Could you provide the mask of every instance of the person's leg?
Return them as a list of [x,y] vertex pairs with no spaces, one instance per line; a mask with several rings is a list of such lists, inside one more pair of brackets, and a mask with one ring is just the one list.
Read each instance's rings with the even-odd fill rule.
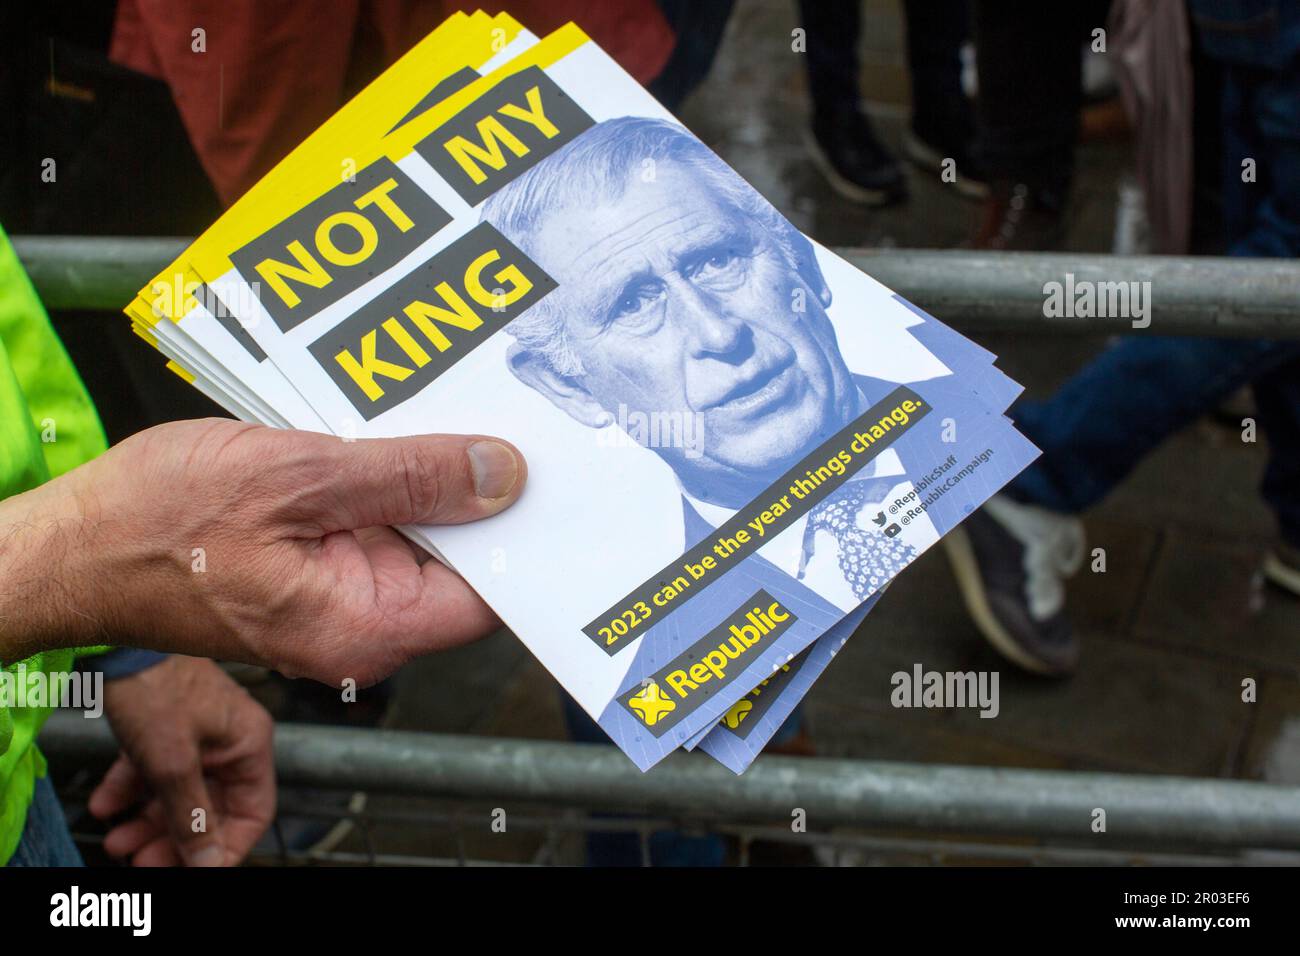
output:
[[1219,104],[1223,136],[1221,168],[1226,239],[1230,255],[1294,258],[1300,253],[1300,132],[1296,121],[1300,111],[1300,6],[1291,3],[1259,4],[1209,0],[1188,0],[1198,51],[1220,71],[1221,89]]
[[[1300,114],[1300,12],[1290,6],[1279,7],[1272,22],[1249,17],[1249,12],[1205,0],[1192,3],[1201,48],[1219,67],[1222,79],[1221,122],[1223,130],[1222,180],[1225,232],[1230,256],[1295,258],[1300,256],[1300,131],[1295,120]],[[1256,377],[1253,386],[1260,422],[1269,446],[1269,459],[1260,491],[1277,516],[1281,541],[1266,558],[1264,572],[1268,579],[1300,596],[1300,359]],[[1247,16],[1245,23],[1233,18]]]
[[1254,387],[1260,422],[1269,445],[1269,457],[1261,487],[1261,493],[1274,512],[1278,522],[1280,539],[1266,555],[1263,569],[1266,580],[1300,598],[1300,359],[1283,366],[1255,382]]
[[941,171],[943,159],[955,160],[957,176],[955,186],[966,195],[980,198],[988,191],[971,151],[975,127],[973,106],[963,91],[961,48],[971,37],[969,0],[904,0],[909,74],[911,83],[912,119],[903,144],[908,157],[920,166],[932,171]]
[[[1241,243],[1252,231],[1264,193],[1263,185],[1256,181],[1247,184],[1243,180],[1242,158],[1257,157],[1259,147],[1258,130],[1249,106],[1250,90],[1242,70],[1220,64],[1220,124],[1222,132],[1222,150],[1219,157],[1222,197],[1222,210],[1225,247],[1230,248]],[[1261,175],[1268,176],[1269,170],[1265,168]],[[1257,158],[1256,177],[1260,174]]]
[[860,0],[799,0],[799,26],[804,32],[804,47],[813,118],[809,148],[816,165],[836,192],[848,199],[870,205],[882,205],[900,199],[906,192],[905,179],[896,161],[880,142],[860,105],[860,67],[857,50],[862,28]]
[[1037,0],[975,0],[972,10],[979,86],[974,154],[989,182],[989,196],[981,220],[969,243],[973,248],[1030,250],[1056,247],[1063,232],[1062,217],[1072,174],[1082,95],[1082,44],[1090,29],[1103,25],[1109,6],[1107,0],[1048,4]]
[[12,867],[82,867],[84,863],[71,835],[58,798],[47,776],[36,780],[32,802],[29,808],[23,833],[14,855],[6,865]]
[[[1293,56],[1282,70],[1244,76],[1242,70],[1227,69],[1253,123],[1253,138],[1238,147],[1243,151],[1234,155],[1230,146],[1225,162],[1225,193],[1232,208],[1249,212],[1234,216],[1229,253],[1236,256],[1265,256],[1295,258],[1300,256],[1300,130],[1295,122],[1300,113],[1300,65]],[[1254,388],[1260,422],[1269,446],[1269,458],[1260,492],[1277,516],[1282,541],[1266,559],[1264,571],[1270,581],[1300,596],[1300,359],[1281,367],[1255,381]],[[1257,182],[1243,182],[1240,157],[1255,157]]]
[[904,0],[907,41],[908,66],[912,89],[913,124],[919,131],[941,135],[940,124],[957,122],[963,135],[973,134],[973,118],[963,106],[967,101],[961,85],[961,47],[971,36],[969,0]]
[[[1224,172],[1225,225],[1229,231],[1229,255],[1247,257],[1300,258],[1300,60],[1300,52],[1285,70],[1265,71],[1228,65],[1224,71],[1225,94],[1224,113],[1225,143]],[[1245,178],[1244,162],[1250,161],[1254,176]]]
[[[1255,382],[1261,421],[1270,442],[1270,459],[1263,492],[1278,515],[1284,540],[1264,569],[1271,580],[1300,593],[1300,546],[1293,537],[1300,519],[1300,342],[1127,337],[1088,365],[1047,402],[1021,402],[1011,413],[1021,429],[1045,454],[945,542],[965,600],[982,633],[1009,659],[1041,673],[1067,673],[1079,654],[1063,611],[1067,544],[1082,547],[1081,530],[1066,517],[1096,503],[1166,436],[1193,420],[1244,384]],[[1300,110],[1300,13],[1288,9],[1286,23],[1225,24],[1216,32],[1200,21],[1200,39],[1205,52],[1222,64],[1226,227],[1232,255],[1296,257],[1300,252],[1300,134],[1294,121]],[[1243,159],[1254,159],[1255,178],[1243,178]],[[1222,12],[1209,0],[1193,3],[1194,10]],[[1008,15],[1014,3],[997,6]]]
[[978,154],[992,176],[1062,193],[1070,177],[1081,98],[1081,38],[1076,18],[1065,4],[1044,3],[1039,0],[973,0],[973,30],[977,49],[978,93]]
[[[963,597],[977,628],[1002,655],[1028,671],[1048,675],[1065,675],[1076,667],[1080,648],[1065,613],[1064,579],[1078,569],[1084,556],[1083,529],[1074,515],[1101,499],[1157,444],[1174,431],[1196,419],[1242,385],[1300,362],[1300,343],[1144,337],[1125,338],[1090,363],[1045,402],[1020,402],[1009,412],[1019,428],[1045,454],[943,540]],[[1290,472],[1284,459],[1280,475]]]
[[[1141,457],[1173,431],[1196,418],[1233,391],[1258,379],[1262,384],[1261,417],[1275,420],[1284,456],[1290,440],[1288,404],[1298,392],[1286,387],[1287,374],[1300,354],[1299,342],[1133,336],[1125,339],[1093,361],[1046,403],[1021,402],[1013,412],[1024,433],[1044,450],[1044,457],[1009,486],[1013,496],[1059,511],[1078,512],[1091,505],[1126,475]],[[1231,256],[1300,257],[1300,130],[1294,119],[1300,115],[1300,64],[1272,71],[1225,61],[1223,76],[1224,174],[1225,223]],[[1124,428],[1107,427],[1107,422],[1120,421],[1130,407],[1143,410]],[[1243,179],[1242,158],[1255,159],[1255,177]],[[1276,468],[1280,477],[1292,473],[1285,458]],[[1270,495],[1282,486],[1270,483]]]
[[804,30],[806,65],[810,93],[815,113],[834,112],[849,104],[856,108],[859,98],[860,66],[857,49],[862,27],[860,0],[799,0],[799,26]]
[[1275,512],[1283,540],[1293,547],[1300,547],[1300,359],[1297,359],[1256,380],[1253,386],[1261,425],[1269,445],[1269,457],[1261,487],[1262,495]]
[[1010,413],[1021,431],[1045,454],[1006,488],[1012,498],[1058,512],[1077,513],[1097,502],[1132,470],[1141,458],[1173,432],[1195,420],[1232,392],[1300,356],[1300,342],[1143,336],[1127,336],[1093,360],[1045,402],[1020,401]]

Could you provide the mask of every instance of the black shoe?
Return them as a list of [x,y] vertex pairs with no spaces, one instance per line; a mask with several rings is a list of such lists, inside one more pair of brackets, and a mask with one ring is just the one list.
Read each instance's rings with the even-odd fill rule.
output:
[[1264,576],[1270,583],[1296,597],[1300,597],[1300,548],[1280,541],[1266,556],[1263,567]]
[[1076,669],[1080,648],[1064,612],[1063,578],[1077,570],[1083,559],[1083,533],[1077,520],[1031,506],[1019,504],[998,494],[942,539],[967,608],[981,634],[1007,659],[1032,673],[1061,677]]
[[807,145],[815,164],[836,192],[850,200],[872,206],[882,206],[902,199],[906,194],[905,178],[899,164],[877,139],[867,117],[858,110],[846,110],[815,118]]
[[[959,194],[972,199],[985,199],[989,193],[987,178],[979,164],[974,158],[966,141],[952,142],[938,135],[926,135],[910,126],[903,138],[903,154],[915,165],[926,172],[939,174],[943,182],[951,184]],[[954,178],[949,180],[943,176],[949,168],[948,160],[952,160]]]
[[1026,184],[1001,181],[990,184],[980,222],[974,234],[963,246],[971,249],[991,251],[1049,251],[1059,247],[1064,237],[1063,199],[1054,193],[1032,188]]

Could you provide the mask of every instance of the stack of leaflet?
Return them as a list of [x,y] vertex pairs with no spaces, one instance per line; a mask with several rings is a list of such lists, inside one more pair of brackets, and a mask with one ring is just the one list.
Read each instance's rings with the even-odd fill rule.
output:
[[243,420],[358,439],[438,432],[498,435],[518,445],[529,464],[529,484],[518,504],[490,520],[454,527],[414,526],[399,530],[463,576],[618,746],[644,771],[678,747],[703,750],[739,774],[773,737],[896,575],[1037,456],[1003,414],[1021,389],[993,366],[994,357],[803,235],[678,122],[573,23],[540,40],[509,18],[478,13],[450,18],[309,137],[144,289],[127,310],[136,330],[200,390]]

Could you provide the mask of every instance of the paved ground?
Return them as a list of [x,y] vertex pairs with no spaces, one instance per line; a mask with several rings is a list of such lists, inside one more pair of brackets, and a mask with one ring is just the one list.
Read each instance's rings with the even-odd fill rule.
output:
[[[1236,432],[1206,420],[1172,439],[1086,521],[1091,545],[1106,548],[1107,572],[1082,574],[1070,588],[1070,604],[1086,645],[1082,667],[1069,682],[1048,682],[1019,675],[987,648],[965,616],[941,549],[928,553],[901,577],[807,699],[808,722],[821,754],[939,762],[1237,777],[1300,783],[1300,604],[1261,587],[1257,567],[1273,532],[1270,517],[1255,495],[1265,447],[1243,443]],[[791,0],[742,0],[712,77],[683,113],[687,122],[799,226],[828,245],[950,247],[965,235],[976,210],[931,177],[913,173],[911,202],[884,212],[857,209],[834,197],[808,162],[801,140],[807,116],[801,58],[788,47],[796,15]],[[413,665],[399,677],[399,727],[521,737],[563,737],[556,684],[511,635],[501,634],[483,643]],[[890,674],[919,662],[928,670],[1000,669],[1002,714],[986,721],[969,711],[894,710],[889,705]],[[894,2],[869,2],[864,87],[884,138],[896,147],[906,117],[907,77],[899,58],[901,22]],[[1110,251],[1118,176],[1127,155],[1121,143],[1083,147],[1067,248],[1082,251]],[[999,355],[1001,367],[1036,394],[1045,394],[1104,343],[1080,338],[989,337],[981,342]],[[1258,702],[1243,703],[1240,685],[1248,676],[1258,683]]]

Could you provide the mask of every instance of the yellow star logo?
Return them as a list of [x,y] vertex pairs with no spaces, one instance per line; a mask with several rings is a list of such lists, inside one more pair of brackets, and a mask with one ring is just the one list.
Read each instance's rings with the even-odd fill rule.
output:
[[751,701],[746,698],[742,698],[727,711],[723,718],[725,725],[730,729],[736,729],[746,717],[753,706]]
[[657,683],[652,681],[648,684],[638,693],[628,700],[629,705],[641,718],[647,726],[652,726],[669,713],[676,709],[676,703],[664,696]]

